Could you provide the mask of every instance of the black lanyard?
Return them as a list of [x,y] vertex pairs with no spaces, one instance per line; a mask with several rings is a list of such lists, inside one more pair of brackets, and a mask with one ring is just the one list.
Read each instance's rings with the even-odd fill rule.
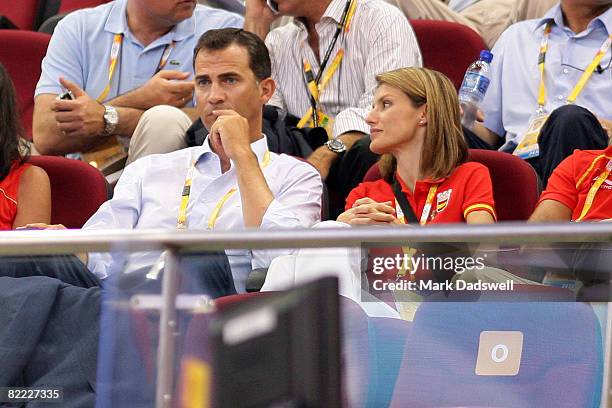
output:
[[[338,23],[336,31],[332,40],[326,51],[323,59],[319,67],[319,71],[314,79],[311,71],[305,72],[308,89],[308,84],[314,80],[315,86],[318,86],[320,82],[326,67],[340,35],[345,27],[351,6],[353,0],[347,0],[345,6],[344,10],[339,23]],[[316,128],[318,125],[317,102],[311,92],[309,92],[309,98],[311,106],[313,110],[313,123]]]
[[414,211],[410,205],[405,195],[402,191],[400,184],[396,178],[394,177],[392,185],[394,195],[403,212],[406,219],[407,223],[412,224],[419,224],[419,220],[418,220]]

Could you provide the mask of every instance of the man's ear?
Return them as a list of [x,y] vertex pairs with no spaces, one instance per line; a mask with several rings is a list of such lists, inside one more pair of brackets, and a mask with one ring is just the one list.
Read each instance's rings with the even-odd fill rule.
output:
[[270,77],[268,77],[260,82],[259,86],[261,94],[261,99],[263,104],[266,104],[271,98],[274,94],[276,87],[275,81]]

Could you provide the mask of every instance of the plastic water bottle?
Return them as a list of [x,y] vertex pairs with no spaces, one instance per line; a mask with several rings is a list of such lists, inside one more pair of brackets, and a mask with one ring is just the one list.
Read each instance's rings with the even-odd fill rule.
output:
[[479,106],[484,98],[490,82],[490,64],[493,58],[493,54],[487,50],[483,50],[480,54],[480,58],[469,66],[459,91],[459,99],[462,110],[463,110],[462,125],[469,129],[473,128]]

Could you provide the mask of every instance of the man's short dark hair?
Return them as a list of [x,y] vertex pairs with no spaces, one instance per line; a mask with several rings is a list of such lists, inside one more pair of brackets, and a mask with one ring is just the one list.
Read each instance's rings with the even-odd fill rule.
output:
[[249,56],[249,66],[257,79],[262,80],[271,77],[271,62],[268,50],[264,42],[256,35],[250,32],[235,28],[224,28],[220,29],[213,29],[206,32],[200,37],[194,51],[194,66],[196,57],[201,50],[214,51],[223,50],[234,44],[236,44],[246,49]]

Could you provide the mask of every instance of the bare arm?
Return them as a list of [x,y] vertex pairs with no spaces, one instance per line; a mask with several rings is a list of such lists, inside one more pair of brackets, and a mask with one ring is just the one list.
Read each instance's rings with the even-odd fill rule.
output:
[[187,79],[191,73],[172,70],[161,70],[142,86],[119,96],[106,103],[116,107],[128,107],[145,110],[158,105],[169,105],[181,108],[185,106],[193,97],[194,85],[193,81]]
[[264,0],[246,0],[246,9],[244,25],[244,30],[249,31],[257,35],[264,41],[270,30],[270,26],[276,17],[266,4]]
[[466,220],[466,224],[491,224],[495,222],[493,217],[488,211],[480,210],[472,211],[467,215]]
[[[100,135],[104,127],[104,108],[100,104],[97,110],[94,106],[88,115],[92,119],[80,118],[75,111],[63,112],[57,112],[52,108],[57,104],[56,95],[50,94],[41,94],[36,97],[33,120],[33,139],[37,150],[42,154],[56,155],[89,150],[104,140]],[[136,109],[123,107],[116,107],[120,120],[114,134],[130,137],[144,111]],[[63,132],[64,126],[69,126],[71,130],[74,123],[80,123],[82,130],[76,130]],[[65,125],[59,124],[57,116],[67,121]],[[74,101],[61,101],[69,103]]]
[[472,129],[471,130],[481,139],[492,147],[497,148],[501,146],[502,142],[502,137],[487,128],[480,122],[476,120]]
[[[326,147],[328,146],[321,146],[314,151],[308,158],[308,161],[320,172],[322,180],[325,180],[329,173],[331,167],[334,162],[338,158],[338,154],[333,152]],[[337,137],[347,146],[347,150],[351,148],[353,144],[363,137],[364,137],[364,134],[360,132],[349,132]]]
[[571,221],[572,215],[572,210],[568,207],[558,201],[552,200],[543,200],[536,208],[534,212],[529,219],[528,222],[538,223],[551,222],[567,222]]
[[50,184],[48,176],[44,170],[35,166],[33,166],[24,171],[20,179],[18,195],[18,200],[17,215],[13,222],[13,228],[15,228],[26,225],[30,223],[49,223],[51,216],[51,197]]

